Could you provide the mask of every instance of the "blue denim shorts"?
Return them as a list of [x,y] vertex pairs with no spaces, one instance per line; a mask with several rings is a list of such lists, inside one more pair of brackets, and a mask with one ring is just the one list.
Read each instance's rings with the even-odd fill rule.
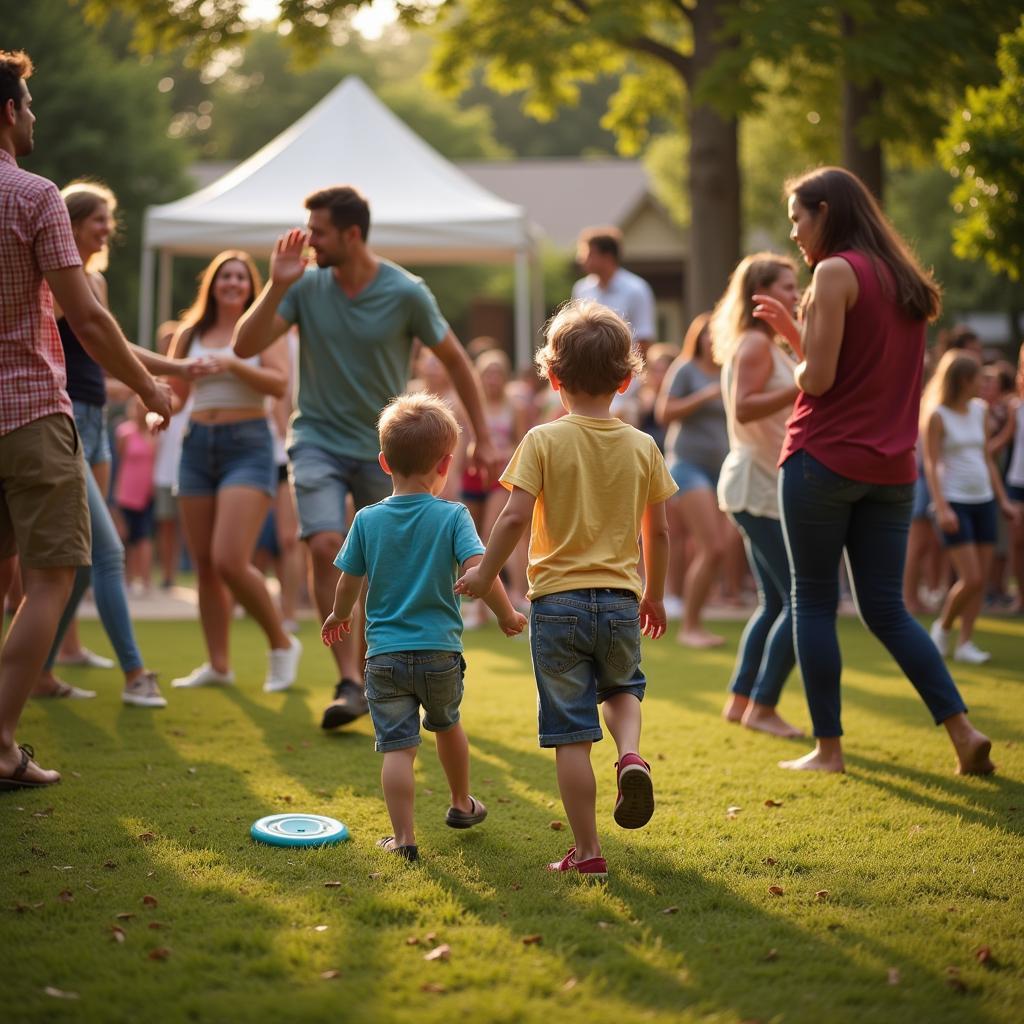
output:
[[79,434],[86,463],[90,466],[112,461],[112,454],[107,426],[106,406],[75,400],[72,402],[75,422]]
[[537,597],[531,602],[530,619],[531,654],[538,691],[539,742],[542,748],[603,739],[597,707],[606,698],[629,692],[642,701],[647,683],[640,667],[639,601],[632,591],[600,588],[566,591]]
[[460,651],[425,651],[393,652],[373,656],[366,660],[364,672],[365,690],[375,734],[375,749],[380,753],[412,747],[421,744],[419,709],[423,709],[423,728],[433,732],[445,732],[459,723],[466,664]]
[[262,417],[231,423],[217,424],[189,423],[183,441],[177,494],[183,497],[202,497],[214,495],[222,487],[250,487],[274,497],[277,491],[277,477],[271,433],[266,419]]
[[950,508],[956,515],[959,523],[958,530],[954,534],[947,533],[939,528],[939,535],[946,548],[967,544],[994,544],[997,538],[998,512],[995,499],[985,502],[975,503],[949,502]]
[[673,497],[677,498],[689,491],[701,489],[716,491],[719,473],[712,473],[706,468],[697,464],[677,459],[670,467],[670,473],[678,488],[678,492]]
[[381,468],[376,460],[362,460],[339,455],[309,443],[298,443],[289,450],[291,479],[294,489],[301,538],[305,539],[320,533],[330,532],[344,534],[346,526],[346,498],[351,493],[356,511],[382,500],[392,493],[391,479]]

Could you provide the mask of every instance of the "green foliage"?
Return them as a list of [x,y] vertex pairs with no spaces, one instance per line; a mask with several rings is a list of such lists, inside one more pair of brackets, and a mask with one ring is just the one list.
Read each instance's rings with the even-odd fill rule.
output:
[[964,258],[984,259],[991,268],[1018,282],[1024,271],[1024,215],[1020,196],[1024,185],[1024,20],[1018,29],[1001,37],[997,61],[1002,80],[994,87],[968,88],[964,105],[952,115],[939,147],[940,157],[958,183],[953,191],[952,201],[958,217],[954,231],[956,254]]
[[25,49],[35,61],[36,73],[30,82],[37,123],[35,152],[23,161],[25,168],[55,181],[60,187],[79,177],[99,179],[109,185],[118,197],[120,230],[112,246],[110,269],[107,273],[112,310],[131,335],[136,321],[139,253],[141,248],[142,214],[146,206],[174,198],[185,190],[184,166],[190,157],[187,149],[166,135],[171,112],[167,97],[158,90],[158,83],[167,73],[164,58],[124,58],[116,50],[116,37],[110,44],[83,23],[81,13],[60,0],[35,0],[31,3],[8,5],[4,15],[5,44]]
[[[231,626],[237,687],[168,692],[168,709],[124,708],[112,674],[73,668],[69,680],[101,690],[94,701],[30,701],[18,733],[65,776],[53,790],[5,795],[0,802],[0,985],[11,1022],[102,1024],[263,1021],[422,1024],[550,1024],[554,1017],[603,1024],[731,1024],[752,1020],[839,1024],[1017,1024],[1020,1017],[1024,760],[1019,621],[980,619],[979,640],[994,656],[984,669],[957,666],[976,724],[993,735],[1000,774],[989,780],[953,776],[949,744],[887,654],[854,619],[840,621],[848,773],[842,777],[780,772],[774,762],[807,749],[720,720],[732,653],[681,649],[668,638],[645,645],[644,755],[652,762],[658,805],[651,826],[631,833],[612,826],[615,749],[608,738],[594,746],[599,828],[611,878],[599,887],[543,871],[571,843],[558,797],[552,753],[536,748],[536,697],[526,640],[508,641],[493,626],[467,635],[464,719],[472,750],[472,790],[491,811],[484,825],[461,833],[444,826],[447,790],[428,734],[417,758],[417,835],[423,861],[412,867],[372,845],[390,830],[379,786],[380,761],[365,717],[332,737],[317,728],[331,678],[312,623],[301,626],[306,652],[295,689],[264,695],[265,639],[251,620]],[[290,810],[329,814],[349,824],[352,841],[316,851],[255,845],[247,831],[257,817]],[[196,622],[139,622],[139,646],[164,679],[188,671],[205,656]],[[800,679],[795,672],[782,696],[781,714],[807,725]],[[83,622],[83,641],[107,652],[99,624]],[[452,950],[448,961],[425,961],[424,954],[443,942]],[[715,625],[734,644],[741,624]]]

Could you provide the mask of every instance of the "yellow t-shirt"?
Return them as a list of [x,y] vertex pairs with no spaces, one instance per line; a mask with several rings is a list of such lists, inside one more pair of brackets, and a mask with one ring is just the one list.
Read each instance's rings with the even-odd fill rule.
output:
[[639,534],[645,506],[662,502],[678,490],[652,437],[618,420],[571,415],[533,428],[525,435],[500,480],[506,488],[518,487],[536,496],[529,549],[529,598],[575,589],[604,588],[629,589],[641,596],[642,586],[637,567],[640,553]]

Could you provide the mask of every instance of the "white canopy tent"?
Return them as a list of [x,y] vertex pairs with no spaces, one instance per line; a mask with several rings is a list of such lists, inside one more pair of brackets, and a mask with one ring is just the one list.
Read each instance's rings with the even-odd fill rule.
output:
[[384,105],[358,77],[348,77],[292,126],[217,181],[195,193],[174,202],[149,208],[145,214],[140,295],[139,340],[152,336],[154,306],[154,271],[159,267],[155,309],[162,320],[170,316],[171,263],[174,255],[210,256],[226,248],[239,248],[261,256],[268,255],[277,236],[306,222],[304,198],[313,191],[334,184],[351,184],[368,197],[371,210],[370,244],[376,253],[402,263],[441,264],[515,262],[515,351],[517,365],[527,364],[532,355],[531,270],[538,283],[535,234],[521,208],[493,195],[430,147]]

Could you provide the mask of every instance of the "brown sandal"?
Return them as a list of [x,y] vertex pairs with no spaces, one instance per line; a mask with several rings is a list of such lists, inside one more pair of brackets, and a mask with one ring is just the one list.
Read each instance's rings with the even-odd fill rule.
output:
[[21,756],[19,764],[10,777],[0,777],[0,792],[31,788],[42,788],[60,781],[59,777],[52,782],[26,780],[24,776],[30,763],[34,761],[34,748],[26,744],[18,746]]

